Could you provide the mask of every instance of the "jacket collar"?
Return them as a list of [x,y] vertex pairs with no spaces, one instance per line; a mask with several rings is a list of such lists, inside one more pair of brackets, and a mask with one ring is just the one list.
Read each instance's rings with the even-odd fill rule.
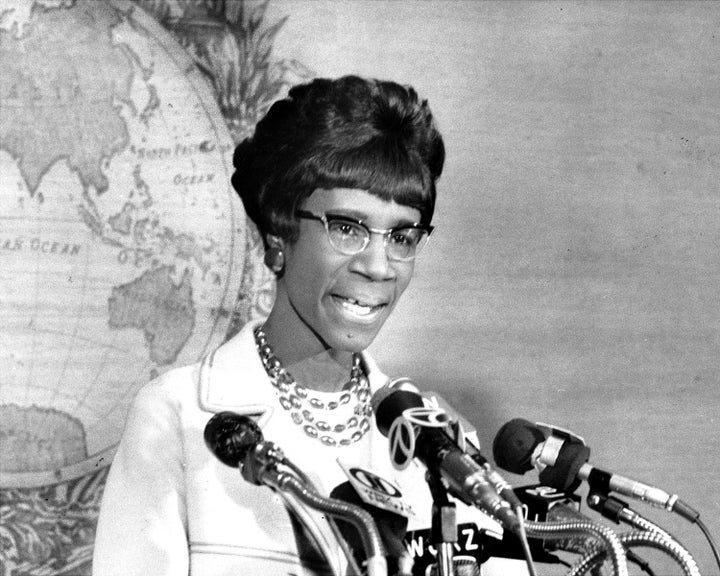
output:
[[[264,319],[249,321],[238,333],[206,357],[202,362],[200,368],[199,403],[202,410],[210,412],[232,411],[237,413],[257,417],[260,427],[270,418],[277,404],[276,396],[255,347],[254,329],[263,324]],[[363,367],[369,379],[372,394],[387,382],[388,378],[378,368],[375,361],[364,351],[361,355]]]

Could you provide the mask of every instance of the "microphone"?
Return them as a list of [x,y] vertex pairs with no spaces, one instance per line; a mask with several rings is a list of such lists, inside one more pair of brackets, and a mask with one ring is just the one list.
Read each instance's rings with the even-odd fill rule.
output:
[[214,415],[208,422],[204,430],[204,440],[208,448],[220,461],[228,466],[238,468],[250,452],[255,449],[257,445],[263,442],[264,438],[261,430],[257,423],[249,417],[226,411]]
[[[371,399],[371,404],[376,417],[376,424],[383,435],[390,437],[390,446],[392,451],[404,446],[403,461],[415,456],[422,461],[432,473],[438,474],[446,480],[451,493],[466,503],[476,505],[501,522],[506,529],[518,533],[521,529],[519,520],[509,503],[501,498],[488,480],[485,468],[466,453],[445,432],[449,419],[448,415],[440,409],[426,407],[422,397],[409,379],[401,378],[390,383],[376,392]],[[403,427],[396,424],[404,421],[414,424],[412,431],[403,433]],[[396,462],[397,453],[392,453],[393,461]]]
[[517,417],[503,425],[498,432],[493,443],[493,455],[498,466],[513,473],[522,474],[534,468],[538,471],[540,482],[563,492],[575,490],[582,480],[587,481],[593,490],[603,493],[615,492],[644,501],[650,504],[678,514],[691,522],[696,522],[700,514],[675,495],[644,483],[588,465],[590,450],[579,436],[562,429],[533,423]]
[[[425,401],[445,411],[450,418],[450,424],[453,439],[461,450],[468,453],[484,470],[488,481],[492,484],[498,494],[510,504],[514,511],[523,506],[512,487],[493,467],[480,451],[480,445],[475,428],[467,419],[456,410],[438,393],[430,390],[422,395]],[[399,380],[400,385],[410,389],[407,378],[399,378],[393,382],[393,388]],[[413,391],[420,393],[413,385]]]
[[[221,462],[232,467],[239,467],[243,477],[249,482],[258,485],[265,485],[281,493],[300,520],[304,519],[303,508],[311,508],[334,518],[340,518],[354,525],[360,535],[367,559],[365,564],[368,576],[388,576],[381,539],[377,528],[370,514],[360,507],[321,495],[307,478],[283,453],[273,442],[265,441],[261,429],[250,417],[230,412],[222,412],[214,415],[208,422],[203,434],[206,445]],[[332,558],[332,552],[325,545],[321,551],[326,559]],[[324,541],[313,531],[317,543]],[[314,528],[306,523],[306,527],[312,532]]]
[[[413,560],[403,542],[407,529],[408,519],[401,515],[372,505],[364,501],[349,481],[345,482],[332,489],[330,497],[361,507],[373,517],[386,552],[386,558],[388,566],[388,574],[399,576],[409,576],[412,572]],[[343,522],[339,524],[340,533],[348,543],[354,554],[358,565],[362,566],[365,559],[357,532],[352,525]]]

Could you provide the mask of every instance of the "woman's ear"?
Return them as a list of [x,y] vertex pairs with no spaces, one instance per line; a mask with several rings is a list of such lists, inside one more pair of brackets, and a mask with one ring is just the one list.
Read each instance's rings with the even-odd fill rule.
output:
[[283,239],[279,236],[271,234],[265,234],[266,245],[269,247],[278,247],[282,249],[284,245]]
[[264,262],[271,270],[277,274],[280,274],[284,268],[285,263],[284,242],[280,237],[268,234],[266,237],[266,243],[267,247],[264,258]]

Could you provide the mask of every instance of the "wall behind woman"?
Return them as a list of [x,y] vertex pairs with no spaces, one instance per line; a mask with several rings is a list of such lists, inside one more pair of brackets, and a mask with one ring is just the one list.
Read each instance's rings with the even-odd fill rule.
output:
[[[374,0],[331,2],[272,2],[270,10],[291,16],[275,47],[278,55],[293,56],[322,76],[352,72],[412,83],[430,102],[447,142],[448,162],[440,184],[436,234],[418,264],[416,279],[372,351],[390,374],[414,377],[424,388],[438,390],[478,426],[487,455],[497,428],[513,416],[549,422],[577,431],[592,447],[592,462],[675,492],[698,509],[716,537],[720,537],[720,459],[717,454],[720,365],[720,107],[720,4],[704,2],[559,3],[531,2],[415,2]],[[719,573],[699,530],[660,511],[648,513],[676,532],[698,557],[702,573]],[[534,477],[512,479],[530,484]]]

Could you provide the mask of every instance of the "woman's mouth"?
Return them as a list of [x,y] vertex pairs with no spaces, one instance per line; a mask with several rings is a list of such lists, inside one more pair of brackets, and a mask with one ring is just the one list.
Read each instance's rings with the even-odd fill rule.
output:
[[356,299],[333,295],[333,299],[339,304],[341,308],[356,317],[367,319],[378,313],[385,308],[386,304],[378,304],[374,305],[369,303],[363,302]]

